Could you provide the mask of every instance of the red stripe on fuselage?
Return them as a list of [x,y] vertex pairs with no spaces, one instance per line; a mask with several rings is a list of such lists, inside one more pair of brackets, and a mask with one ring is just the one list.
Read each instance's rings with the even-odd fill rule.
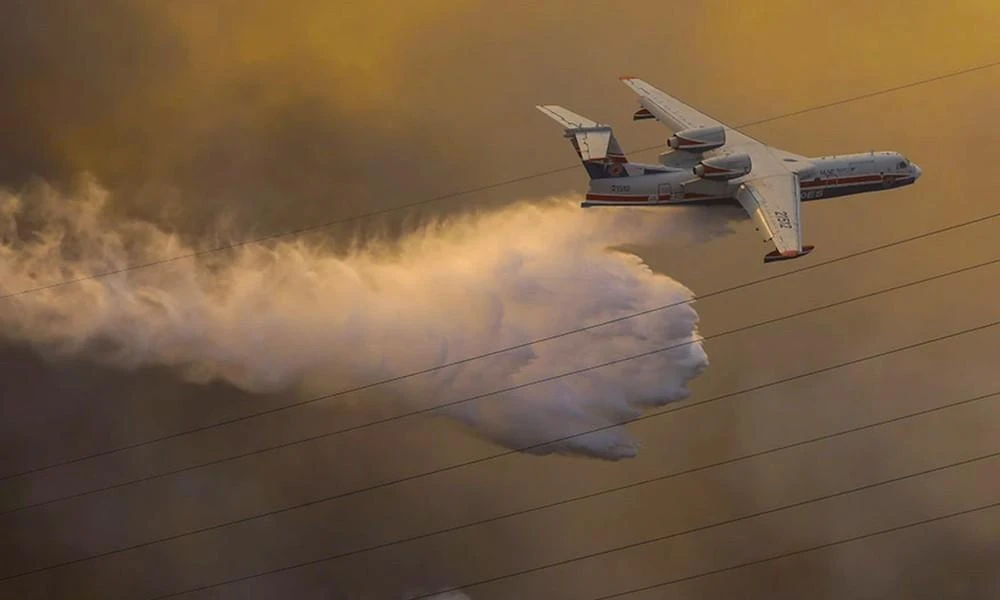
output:
[[[622,202],[649,202],[650,195],[637,195],[631,194],[627,195],[611,194],[588,193],[584,196],[586,200]],[[694,199],[715,198],[707,194],[687,193],[682,196],[678,194],[671,195],[663,194],[657,194],[654,201],[668,200],[672,199],[679,201],[682,199]]]
[[[811,188],[841,185],[857,184],[871,182],[873,183],[882,181],[883,175],[865,175],[859,176],[837,178],[821,179],[814,179],[800,182],[800,188]],[[906,176],[904,175],[889,175],[888,177],[896,178]]]

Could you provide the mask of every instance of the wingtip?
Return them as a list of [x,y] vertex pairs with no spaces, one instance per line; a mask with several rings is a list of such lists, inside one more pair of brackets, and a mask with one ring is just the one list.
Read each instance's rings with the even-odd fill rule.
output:
[[622,81],[626,81],[634,79],[637,79],[637,77],[629,75],[621,75],[623,76],[619,76],[619,80]]
[[807,255],[814,249],[814,246],[808,245],[803,246],[801,251],[790,250],[782,251],[775,250],[765,255],[764,260],[765,263],[794,259]]

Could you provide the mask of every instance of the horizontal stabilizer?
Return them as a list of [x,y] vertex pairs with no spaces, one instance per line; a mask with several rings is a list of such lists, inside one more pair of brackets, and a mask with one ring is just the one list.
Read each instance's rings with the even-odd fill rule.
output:
[[566,129],[583,129],[603,127],[601,124],[575,113],[561,106],[555,105],[540,105],[535,107],[551,118],[558,122]]
[[[537,108],[554,120],[560,123],[566,130],[566,136],[575,138],[575,145],[583,161],[601,160],[609,156],[609,147],[612,141],[612,131],[611,127],[597,123],[560,106],[552,105],[537,106]],[[617,156],[621,154],[618,150],[610,153]]]

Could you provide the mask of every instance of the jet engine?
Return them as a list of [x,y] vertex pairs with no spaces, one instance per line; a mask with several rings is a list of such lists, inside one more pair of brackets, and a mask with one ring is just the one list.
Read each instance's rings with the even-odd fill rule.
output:
[[667,140],[667,144],[671,149],[696,152],[702,152],[720,147],[724,145],[726,140],[725,129],[723,126],[707,127],[686,129],[676,133]]
[[745,153],[727,155],[709,158],[702,161],[692,169],[696,176],[707,179],[729,180],[746,175],[752,170],[752,164],[750,156]]

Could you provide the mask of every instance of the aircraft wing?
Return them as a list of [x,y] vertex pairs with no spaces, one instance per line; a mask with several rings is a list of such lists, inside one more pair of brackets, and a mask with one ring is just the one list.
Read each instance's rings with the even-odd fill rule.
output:
[[813,166],[807,158],[771,147],[699,111],[640,79],[632,77],[621,77],[622,81],[636,93],[645,112],[636,113],[642,118],[648,118],[647,112],[676,133],[685,129],[723,126],[726,131],[725,149],[711,152],[745,152],[752,158],[752,171],[738,188],[736,198],[754,222],[764,239],[773,243],[777,249],[764,257],[766,262],[802,256],[812,250],[812,246],[802,247],[800,217],[800,188],[797,173]]
[[736,198],[744,209],[750,216],[765,242],[771,241],[777,250],[765,255],[765,262],[794,258],[806,254],[812,250],[811,246],[802,247],[801,224],[799,215],[800,201],[800,188],[797,175],[788,171],[753,179],[741,184],[736,193]]
[[[722,126],[726,129],[727,147],[731,148],[737,145],[766,145],[751,137],[693,108],[641,79],[633,77],[621,77],[620,79],[640,97],[640,103],[644,109],[659,121],[665,124],[675,133],[689,128]],[[782,155],[778,158],[791,158],[796,162],[807,163],[803,165],[794,165],[798,168],[809,166],[809,158],[775,148],[767,148],[772,155]]]

